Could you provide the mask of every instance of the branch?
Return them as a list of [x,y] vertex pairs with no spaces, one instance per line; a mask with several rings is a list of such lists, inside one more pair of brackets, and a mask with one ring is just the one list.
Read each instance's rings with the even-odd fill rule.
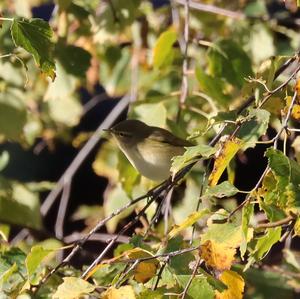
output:
[[[214,6],[212,5],[199,3],[194,1],[189,0],[189,7],[194,9],[196,10],[203,11],[215,14],[221,15],[235,19],[243,19],[246,17],[245,16],[242,12],[238,12],[232,11]],[[183,0],[175,0],[173,1],[179,4],[184,5],[185,5],[187,1]]]
[[274,222],[263,223],[258,225],[253,228],[257,229],[261,229],[270,228],[281,226],[287,224],[288,224],[295,219],[294,217],[290,216],[289,216],[285,218]]
[[188,69],[188,53],[189,33],[189,6],[190,0],[185,0],[184,9],[184,49],[183,53],[182,53],[184,57],[182,69],[182,76],[181,93],[179,101],[179,108],[177,116],[177,121],[179,120],[181,112],[182,107],[184,104],[186,100],[188,93],[188,73],[187,75]]

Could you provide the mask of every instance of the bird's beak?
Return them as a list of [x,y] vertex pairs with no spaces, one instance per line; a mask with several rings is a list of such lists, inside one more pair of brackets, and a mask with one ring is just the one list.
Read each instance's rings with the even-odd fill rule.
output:
[[112,129],[108,128],[110,129],[103,129],[103,131],[107,132],[112,133]]

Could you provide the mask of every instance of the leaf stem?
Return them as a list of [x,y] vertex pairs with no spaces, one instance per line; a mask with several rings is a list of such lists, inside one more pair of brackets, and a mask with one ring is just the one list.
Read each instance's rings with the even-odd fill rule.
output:
[[14,18],[12,18],[0,17],[0,21],[12,21],[10,22],[14,21]]

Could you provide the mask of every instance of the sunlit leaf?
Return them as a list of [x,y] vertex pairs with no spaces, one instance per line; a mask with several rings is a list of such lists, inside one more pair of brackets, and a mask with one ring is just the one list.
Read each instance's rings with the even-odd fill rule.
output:
[[12,24],[11,31],[12,37],[16,46],[20,46],[33,55],[35,61],[42,71],[54,81],[55,75],[55,64],[51,52],[52,48],[52,44],[51,39],[53,33],[48,23],[41,19],[35,18],[29,20],[27,19],[22,18],[18,19],[14,19]]
[[53,295],[52,299],[73,299],[78,298],[83,295],[88,294],[94,291],[95,287],[95,286],[84,280],[80,278],[74,277],[65,277],[63,278],[64,282],[63,283],[59,285],[56,291]]
[[201,258],[205,261],[206,265],[220,271],[226,270],[231,268],[232,263],[233,263],[236,250],[234,247],[230,247],[227,245],[222,243],[218,243],[214,241],[208,240],[201,245],[200,250],[200,254]]
[[186,220],[179,224],[174,226],[168,234],[168,238],[170,239],[176,236],[183,230],[191,226],[200,219],[209,214],[209,210],[207,209],[202,210],[197,212],[195,212],[188,216]]
[[203,198],[208,198],[215,197],[220,198],[233,196],[240,191],[233,185],[227,181],[225,181],[218,185],[210,187],[207,188],[203,196]]
[[245,255],[247,247],[247,244],[249,240],[248,236],[249,236],[248,232],[249,228],[249,224],[254,212],[254,205],[248,202],[246,205],[244,205],[242,212],[242,241],[240,246],[241,256],[242,257]]
[[107,290],[102,298],[105,299],[135,299],[137,298],[134,291],[133,287],[129,285],[128,285],[118,288],[112,287]]
[[216,295],[215,299],[242,299],[243,297],[244,290],[245,284],[243,277],[241,276],[237,273],[236,272],[227,270],[222,273],[220,277],[220,280],[227,285],[228,289],[224,291],[221,293],[217,291],[216,290]]
[[243,143],[240,139],[236,138],[230,138],[225,141],[221,146],[220,150],[217,154],[216,160],[215,160],[213,169],[209,177],[209,185],[211,186],[215,186],[218,182],[222,174],[231,160],[235,155],[242,147]]
[[171,170],[174,173],[176,173],[187,165],[202,158],[206,159],[213,155],[216,151],[216,149],[208,145],[204,144],[199,144],[199,145],[188,147],[182,156],[178,156],[173,159]]
[[0,155],[0,172],[6,167],[9,162],[9,153],[7,151],[3,151]]
[[175,31],[173,29],[169,29],[161,34],[156,42],[156,43],[153,50],[153,63],[154,67],[160,68],[172,54],[172,48],[177,39],[177,35]]

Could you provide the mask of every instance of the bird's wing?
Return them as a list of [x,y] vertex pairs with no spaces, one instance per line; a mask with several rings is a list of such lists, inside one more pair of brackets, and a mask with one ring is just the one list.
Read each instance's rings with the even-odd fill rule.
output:
[[[156,127],[149,137],[150,139],[165,143],[166,143],[177,146],[188,147],[193,145],[192,143],[186,140],[177,137],[168,131],[164,129]],[[161,134],[161,132],[164,132],[164,135]]]

